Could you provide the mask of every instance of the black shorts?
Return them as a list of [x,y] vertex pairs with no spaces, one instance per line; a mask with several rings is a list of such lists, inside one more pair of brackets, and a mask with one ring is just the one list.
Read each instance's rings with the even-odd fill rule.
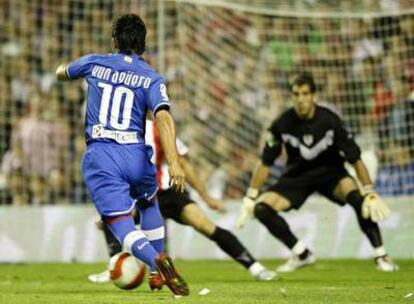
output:
[[295,183],[295,179],[289,178],[289,179],[281,177],[277,183],[268,188],[263,192],[276,192],[284,197],[290,201],[291,205],[290,209],[299,209],[310,195],[316,192],[327,198],[331,201],[340,205],[345,205],[346,202],[341,201],[334,197],[333,193],[335,189],[338,184],[343,178],[348,177],[352,178],[347,171],[344,169],[336,172],[328,179],[323,179],[319,182],[305,183]]
[[184,224],[181,220],[181,214],[185,206],[189,204],[195,203],[190,197],[188,192],[186,190],[182,193],[175,192],[174,190],[169,189],[165,190],[158,190],[157,194],[160,210],[164,218],[168,218],[172,219],[177,222]]

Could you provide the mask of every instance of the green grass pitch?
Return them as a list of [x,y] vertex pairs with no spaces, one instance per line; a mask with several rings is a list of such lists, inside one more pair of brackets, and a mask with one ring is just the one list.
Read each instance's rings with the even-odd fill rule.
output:
[[[87,281],[86,276],[90,273],[102,271],[105,264],[0,264],[0,304],[68,303],[72,304],[141,303],[229,303],[233,304],[244,303],[405,303],[414,303],[414,295],[408,296],[414,292],[414,260],[398,261],[402,270],[395,273],[381,273],[376,271],[372,260],[320,260],[316,265],[293,273],[280,275],[280,281],[264,282],[255,281],[233,261],[178,261],[177,266],[190,285],[190,296],[175,299],[166,287],[160,292],[150,292],[147,281],[137,289],[130,291],[124,291],[117,288],[112,284],[97,285]],[[281,261],[264,261],[267,266],[274,268]],[[203,297],[197,293],[204,288],[208,288],[211,292]]]

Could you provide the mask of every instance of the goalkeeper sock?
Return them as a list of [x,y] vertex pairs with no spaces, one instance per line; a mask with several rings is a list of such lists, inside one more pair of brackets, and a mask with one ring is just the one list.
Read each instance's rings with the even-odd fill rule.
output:
[[308,258],[313,253],[308,249],[307,249],[303,243],[299,240],[294,246],[291,250],[293,253],[294,254],[298,256],[300,260],[304,260]]
[[386,250],[385,250],[384,246],[382,246],[374,248],[375,256],[377,258],[387,256]]
[[212,235],[209,238],[213,241],[225,252],[235,260],[246,268],[248,268],[256,262],[256,261],[247,250],[233,234],[227,230],[221,228],[217,226]]
[[272,208],[264,203],[260,202],[255,205],[254,209],[254,213],[257,219],[266,226],[270,233],[286,245],[289,249],[293,249],[296,244],[298,243],[298,239],[296,237],[291,231],[287,222]]
[[256,277],[257,276],[262,272],[266,270],[266,269],[261,263],[257,262],[254,262],[248,269],[248,270],[251,275]]
[[359,225],[361,229],[370,241],[371,245],[375,248],[381,247],[383,244],[381,234],[377,223],[374,222],[370,219],[365,219],[362,215],[362,208],[363,198],[358,190],[354,190],[349,193],[346,198],[346,201],[352,206],[355,211]]
[[302,260],[307,258],[311,253],[300,240],[294,245],[295,246],[291,249],[293,253],[293,254],[297,255]]

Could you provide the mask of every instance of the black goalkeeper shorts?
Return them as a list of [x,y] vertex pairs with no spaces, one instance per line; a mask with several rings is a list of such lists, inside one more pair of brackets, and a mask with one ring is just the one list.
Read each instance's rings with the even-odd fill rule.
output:
[[339,182],[344,178],[348,177],[352,178],[347,171],[343,169],[334,174],[328,180],[324,179],[319,183],[314,181],[307,183],[295,183],[295,180],[291,178],[285,178],[281,177],[277,183],[268,188],[263,192],[276,192],[289,200],[292,206],[288,209],[299,209],[310,195],[316,192],[319,193],[331,201],[338,204],[342,206],[346,203],[341,201],[334,197],[334,191]]
[[189,204],[195,203],[190,197],[188,192],[186,190],[182,193],[176,192],[170,188],[166,190],[159,190],[157,193],[158,200],[161,213],[165,219],[166,218],[172,219],[175,221],[184,224],[181,220],[181,214],[185,206]]

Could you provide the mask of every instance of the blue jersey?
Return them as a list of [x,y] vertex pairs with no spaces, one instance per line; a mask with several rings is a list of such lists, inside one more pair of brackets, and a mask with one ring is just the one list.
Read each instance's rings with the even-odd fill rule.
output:
[[169,108],[170,104],[163,78],[156,71],[137,55],[113,54],[100,55],[96,54],[88,54],[69,64],[66,71],[68,77],[72,79],[84,77],[88,84],[85,134],[87,143],[95,141],[107,141],[125,144],[144,143],[145,135],[145,125],[146,111],[151,110],[154,114],[162,105]]
[[156,167],[151,163],[152,151],[150,146],[145,145],[145,123],[146,113],[148,109],[154,113],[163,106],[169,107],[170,105],[163,79],[144,61],[138,55],[112,54],[105,55],[89,54],[69,64],[66,70],[67,76],[72,79],[84,77],[88,84],[85,134],[88,145],[82,163],[82,170],[85,182],[91,197],[99,213],[104,216],[116,216],[129,213],[134,208],[135,200],[149,199],[157,192]]

